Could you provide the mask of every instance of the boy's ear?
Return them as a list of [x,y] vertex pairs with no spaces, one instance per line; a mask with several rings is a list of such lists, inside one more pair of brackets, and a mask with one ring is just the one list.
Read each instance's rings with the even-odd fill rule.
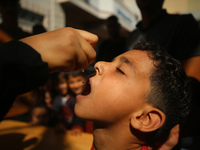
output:
[[142,132],[151,132],[156,130],[161,127],[164,123],[166,118],[165,114],[160,110],[150,105],[148,105],[144,107],[145,108],[133,114],[132,118],[131,119],[131,125],[133,128],[138,130]]

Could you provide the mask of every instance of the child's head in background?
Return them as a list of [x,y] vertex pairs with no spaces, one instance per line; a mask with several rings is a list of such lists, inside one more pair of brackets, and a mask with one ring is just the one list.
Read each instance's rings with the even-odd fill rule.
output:
[[68,74],[68,82],[69,90],[73,93],[71,94],[77,95],[83,92],[84,88],[84,83],[86,83],[88,77],[86,73],[87,72],[78,71],[74,71],[69,73]]
[[34,125],[48,125],[50,120],[50,113],[48,108],[44,105],[36,105],[31,111],[31,124]]
[[67,84],[68,75],[67,74],[63,72],[59,72],[57,76],[57,81],[56,88],[60,95],[61,93],[62,96],[66,96],[68,93],[68,82]]

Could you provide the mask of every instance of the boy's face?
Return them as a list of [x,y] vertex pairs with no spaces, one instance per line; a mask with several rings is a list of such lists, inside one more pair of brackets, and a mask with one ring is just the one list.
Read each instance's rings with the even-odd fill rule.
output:
[[51,104],[52,102],[52,100],[51,95],[49,91],[46,91],[45,94],[45,103],[47,104]]
[[46,109],[42,107],[38,107],[34,109],[32,113],[32,124],[35,125],[47,125],[49,121],[49,117],[48,113]]
[[75,111],[78,116],[84,119],[96,121],[96,122],[111,123],[116,122],[122,120],[129,119],[133,112],[139,111],[145,104],[145,96],[147,96],[150,86],[150,77],[152,69],[154,68],[153,63],[149,58],[146,51],[133,50],[125,53],[116,57],[113,62],[99,62],[95,64],[96,75],[90,78],[91,92],[87,95],[85,95],[86,91],[84,91],[82,95],[77,95],[77,102],[75,106]]
[[81,75],[75,76],[69,75],[68,80],[69,87],[72,91],[72,92],[76,94],[76,95],[82,93],[82,92],[84,88],[84,83],[86,82],[86,78]]
[[68,92],[68,87],[67,80],[63,77],[59,77],[59,79],[57,89],[61,95],[65,96]]

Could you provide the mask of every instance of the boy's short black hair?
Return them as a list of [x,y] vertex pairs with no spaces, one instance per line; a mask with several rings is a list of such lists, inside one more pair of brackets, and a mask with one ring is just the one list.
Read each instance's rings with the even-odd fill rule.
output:
[[61,77],[66,79],[67,81],[68,77],[68,74],[65,72],[58,72],[57,75],[57,79],[59,79]]
[[50,109],[44,104],[46,103],[41,102],[39,103],[38,103],[33,107],[32,107],[31,111],[31,115],[33,115],[33,111],[37,108],[45,108],[48,113],[50,112]]
[[152,58],[155,68],[150,77],[151,86],[147,98],[147,102],[162,111],[166,116],[166,120],[163,126],[152,134],[150,139],[151,139],[149,144],[152,145],[156,141],[161,140],[165,140],[168,136],[172,128],[177,124],[179,124],[184,121],[189,114],[191,107],[191,93],[189,79],[185,73],[179,61],[175,59],[171,56],[162,48],[157,43],[153,42],[143,42],[138,44],[133,48],[137,50],[142,50],[149,51],[148,55],[151,60]]

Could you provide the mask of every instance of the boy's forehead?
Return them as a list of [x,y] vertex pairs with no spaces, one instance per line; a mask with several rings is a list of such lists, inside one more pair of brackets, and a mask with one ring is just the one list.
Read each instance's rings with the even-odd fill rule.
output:
[[121,59],[123,57],[125,58],[132,63],[133,66],[138,70],[140,70],[146,68],[146,72],[148,70],[152,70],[154,67],[152,58],[151,60],[149,56],[149,51],[137,50],[131,50],[129,51],[128,51],[118,56],[118,59]]
[[121,55],[124,56],[130,59],[131,60],[137,61],[138,60],[150,60],[149,56],[148,55],[149,52],[141,50],[134,50],[136,49],[132,50],[126,52]]
[[83,76],[79,74],[77,75],[69,75],[70,78],[76,78],[81,77]]

